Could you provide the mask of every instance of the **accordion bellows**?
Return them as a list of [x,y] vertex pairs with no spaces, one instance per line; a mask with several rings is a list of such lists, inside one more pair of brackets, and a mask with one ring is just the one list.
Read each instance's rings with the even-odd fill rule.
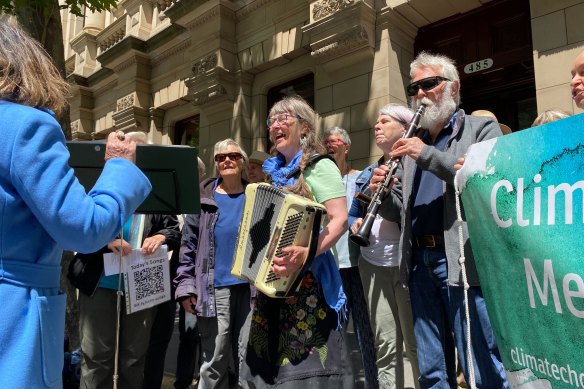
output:
[[[248,281],[264,294],[270,297],[288,297],[295,292],[304,272],[309,266],[315,254],[322,222],[326,213],[326,208],[320,204],[303,197],[272,186],[264,183],[247,185],[245,193],[245,203],[231,269],[231,275]],[[271,270],[273,257],[278,256],[282,249],[291,245],[309,247],[309,254],[303,266],[295,274],[283,277],[278,276]]]

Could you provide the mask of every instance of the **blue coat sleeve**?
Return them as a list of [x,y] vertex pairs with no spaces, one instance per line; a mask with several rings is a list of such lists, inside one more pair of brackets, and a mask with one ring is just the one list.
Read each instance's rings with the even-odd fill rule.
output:
[[96,251],[113,239],[123,223],[145,199],[151,190],[150,182],[135,165],[125,159],[113,159],[107,162],[101,175],[92,190],[88,194],[74,175],[74,171],[68,164],[69,155],[63,134],[56,120],[47,113],[39,111],[39,113],[19,119],[10,162],[10,170],[11,180],[18,193],[44,229],[58,245],[67,250],[83,252],[92,252]]

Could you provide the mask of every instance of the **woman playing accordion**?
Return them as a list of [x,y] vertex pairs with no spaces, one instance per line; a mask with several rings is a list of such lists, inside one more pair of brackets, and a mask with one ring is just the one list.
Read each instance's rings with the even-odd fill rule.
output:
[[[265,173],[270,176],[274,185],[315,200],[326,207],[328,222],[320,234],[315,258],[304,275],[297,292],[292,297],[275,300],[259,293],[251,317],[242,331],[242,340],[240,378],[244,388],[264,388],[268,387],[289,388],[308,387],[312,388],[353,387],[350,359],[339,329],[345,302],[345,298],[338,269],[330,249],[347,228],[347,212],[344,188],[339,170],[331,159],[321,159],[313,164],[309,164],[312,155],[327,153],[315,130],[316,114],[301,97],[288,97],[276,103],[270,110],[268,121],[270,139],[278,152],[276,156],[265,161],[263,167]],[[290,246],[283,249],[281,255],[273,259],[273,270],[277,275],[285,276],[297,271],[303,265],[308,253],[308,247]],[[290,174],[299,168],[299,175]]]

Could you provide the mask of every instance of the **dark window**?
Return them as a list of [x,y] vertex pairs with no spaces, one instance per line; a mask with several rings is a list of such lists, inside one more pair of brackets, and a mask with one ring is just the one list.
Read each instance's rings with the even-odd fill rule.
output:
[[194,147],[198,147],[199,143],[199,137],[200,117],[201,116],[197,115],[180,121],[175,124],[173,140],[173,145],[188,145]]
[[311,107],[314,107],[314,75],[311,73],[309,74],[271,88],[268,92],[267,99],[267,112],[278,101],[285,97],[298,95],[305,99]]

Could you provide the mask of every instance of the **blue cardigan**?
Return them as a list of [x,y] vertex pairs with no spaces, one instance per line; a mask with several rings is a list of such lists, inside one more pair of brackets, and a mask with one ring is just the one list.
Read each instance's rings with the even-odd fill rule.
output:
[[0,322],[0,388],[62,388],[63,344],[66,297],[59,290],[62,249],[84,252],[96,251],[116,236],[123,220],[133,213],[151,190],[148,180],[134,164],[122,159],[112,159],[106,163],[103,173],[89,194],[77,180],[68,164],[69,155],[61,129],[51,112],[0,100],[0,128],[2,140],[0,144],[0,255],[0,300],[3,306],[3,316]]

